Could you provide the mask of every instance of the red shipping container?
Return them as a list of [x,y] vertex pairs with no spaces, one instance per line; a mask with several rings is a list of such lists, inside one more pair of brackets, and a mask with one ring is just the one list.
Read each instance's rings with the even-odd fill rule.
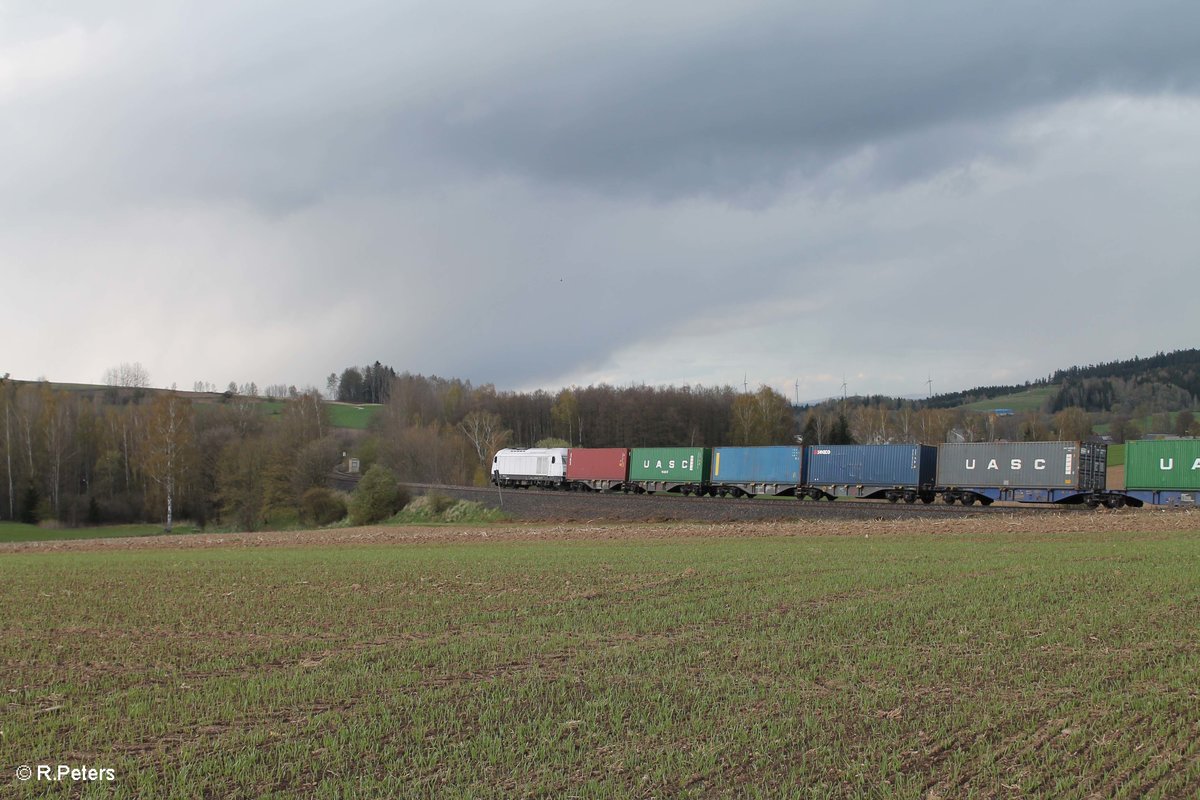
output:
[[594,480],[619,481],[626,481],[629,459],[629,450],[624,448],[571,448],[568,452],[566,475],[567,481],[590,481]]

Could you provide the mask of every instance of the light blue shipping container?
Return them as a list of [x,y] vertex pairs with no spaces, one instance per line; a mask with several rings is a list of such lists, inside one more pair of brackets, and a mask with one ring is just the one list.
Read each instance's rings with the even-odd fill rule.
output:
[[801,476],[802,462],[802,448],[797,446],[764,446],[760,447],[714,447],[712,471],[712,483],[740,484],[745,483],[766,483],[799,485]]

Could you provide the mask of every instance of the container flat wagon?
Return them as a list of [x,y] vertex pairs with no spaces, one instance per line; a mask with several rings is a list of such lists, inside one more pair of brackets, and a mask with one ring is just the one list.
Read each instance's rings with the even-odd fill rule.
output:
[[801,482],[803,461],[801,446],[762,446],[758,447],[713,447],[711,475],[711,491],[722,496],[753,496],[757,495],[790,496],[795,494]]
[[541,487],[546,488],[562,488],[566,479],[565,475],[568,448],[530,448],[524,449],[510,448],[498,451],[493,458],[492,469],[492,481],[496,486],[519,488]]
[[668,492],[684,494],[705,494],[711,491],[710,479],[712,452],[711,448],[685,447],[654,447],[650,448],[634,448],[630,450],[628,487],[638,492]]
[[926,445],[905,444],[883,445],[818,445],[805,448],[804,484],[799,494],[816,499],[834,499],[840,497],[863,499],[885,499],[891,502],[902,501],[931,503],[935,498],[937,448]]
[[597,491],[614,491],[624,488],[628,478],[629,458],[629,450],[625,448],[570,448],[567,455],[566,478],[569,488]]
[[1132,504],[1173,505],[1195,506],[1200,498],[1200,439],[1178,439],[1180,440],[1131,441],[1126,443],[1125,487],[1124,494]]
[[988,442],[984,443],[950,443],[939,446],[936,483],[945,502],[970,505],[977,501],[986,505],[998,500],[1031,503],[1086,503],[1090,505],[1106,504],[1115,507],[1124,503],[1121,496],[1106,492],[1106,446],[1099,444],[1072,442]]

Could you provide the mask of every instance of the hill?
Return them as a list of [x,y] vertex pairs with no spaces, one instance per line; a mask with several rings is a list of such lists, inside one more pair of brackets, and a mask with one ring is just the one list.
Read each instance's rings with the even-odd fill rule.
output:
[[[277,416],[281,414],[285,404],[292,398],[251,396],[229,392],[203,392],[147,387],[130,387],[93,384],[42,382],[11,380],[14,386],[44,385],[55,392],[68,392],[83,399],[102,404],[119,406],[150,399],[161,394],[173,394],[198,406],[227,404],[235,401],[241,404],[248,404],[264,416]],[[357,404],[323,401],[331,427],[352,430],[365,430],[382,405]]]
[[961,404],[961,408],[974,411],[993,411],[1003,409],[1008,409],[1016,412],[1041,411],[1056,397],[1059,387],[1052,385],[1045,385],[1017,391],[997,397]]
[[1141,416],[1165,412],[1174,412],[1194,407],[1200,394],[1200,349],[1188,349],[1141,358],[1060,369],[1048,377],[1018,385],[985,386],[959,392],[941,394],[927,400],[924,405],[931,408],[979,410],[983,411],[1006,408],[1016,411],[1040,411],[1054,413],[1069,407],[1077,407],[1087,411]]

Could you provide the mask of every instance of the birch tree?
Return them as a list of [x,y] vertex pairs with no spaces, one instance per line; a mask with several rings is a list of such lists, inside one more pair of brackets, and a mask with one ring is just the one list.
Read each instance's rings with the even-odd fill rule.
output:
[[506,445],[511,436],[511,431],[503,428],[500,416],[492,412],[475,410],[467,414],[458,427],[463,432],[474,449],[481,469],[485,475],[489,474],[488,463],[495,452]]
[[172,394],[163,393],[157,396],[151,405],[147,425],[147,436],[142,452],[144,474],[151,479],[160,492],[159,501],[165,501],[165,531],[172,531],[175,499],[190,456],[192,441],[192,411],[190,403]]

